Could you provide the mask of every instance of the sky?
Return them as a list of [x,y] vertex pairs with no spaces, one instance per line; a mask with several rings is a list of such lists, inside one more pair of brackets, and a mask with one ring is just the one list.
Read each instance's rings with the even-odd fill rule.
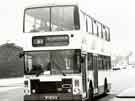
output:
[[[117,50],[117,48],[121,51],[130,50],[135,50],[134,44],[135,36],[134,23],[135,25],[135,11],[134,13],[135,8],[134,3],[135,5],[134,0],[81,0],[82,5],[84,5],[88,8],[91,15],[92,16],[96,19],[109,26],[111,30],[111,41],[113,46],[116,47],[116,52]],[[46,1],[44,0],[3,0],[0,4],[0,44],[2,44],[6,42],[16,42],[18,39],[18,37],[21,33],[22,35],[23,11],[24,7],[26,7],[30,5],[40,3]]]

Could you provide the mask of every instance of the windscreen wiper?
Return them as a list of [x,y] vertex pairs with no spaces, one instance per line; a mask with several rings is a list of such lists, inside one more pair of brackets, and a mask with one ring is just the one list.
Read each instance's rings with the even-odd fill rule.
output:
[[36,73],[36,77],[37,77],[43,72],[41,71]]
[[32,69],[30,73],[35,74],[37,76],[38,76],[45,71],[43,69],[41,66],[42,65],[32,65]]
[[41,70],[36,73],[37,78],[41,73],[43,73],[44,72],[42,68]]
[[50,61],[47,65],[47,66],[44,67],[46,68],[41,68],[41,70],[36,73],[36,76],[38,76],[42,73],[43,73],[45,69],[50,70],[51,70],[51,65]]

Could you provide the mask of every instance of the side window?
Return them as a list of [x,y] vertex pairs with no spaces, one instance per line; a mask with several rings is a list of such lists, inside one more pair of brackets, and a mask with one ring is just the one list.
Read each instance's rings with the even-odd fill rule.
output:
[[106,56],[105,58],[106,66],[106,70],[108,70],[108,60]]
[[93,31],[94,35],[97,35],[97,24],[96,20],[93,19]]
[[104,56],[102,56],[102,69],[105,70],[105,67]]
[[108,56],[108,69],[111,69],[111,58],[112,57]]
[[88,27],[88,32],[92,33],[92,19],[89,17],[87,17]]
[[108,28],[106,28],[107,32],[107,41],[110,41],[110,29]]
[[110,56],[100,56],[98,62],[99,60],[99,69],[102,70],[107,70],[111,69],[111,60]]
[[92,54],[88,54],[88,70],[92,70],[93,68],[93,58]]
[[110,67],[110,59],[108,55],[107,60],[107,68],[109,71]]
[[111,63],[111,57],[109,57],[109,64],[110,66],[109,66],[111,70],[111,66],[112,66]]
[[106,26],[105,29],[105,39],[108,40],[108,31]]
[[107,57],[105,55],[105,70],[107,70]]
[[82,12],[80,13],[81,25],[81,30],[86,32],[86,15]]
[[103,55],[102,58],[102,69],[105,70],[105,60]]
[[101,70],[105,70],[105,65],[104,56],[101,55],[100,57],[101,59]]
[[103,24],[102,29],[103,33],[103,37],[101,37],[105,40],[106,40],[107,34],[106,28]]
[[101,39],[102,37],[102,27],[101,23],[98,23],[97,27],[98,25],[98,35]]
[[100,55],[98,58],[99,67],[99,71],[100,70],[104,69],[101,67],[103,67],[102,64],[102,59]]
[[110,29],[107,27],[103,25],[101,25],[101,37],[105,40],[110,41]]

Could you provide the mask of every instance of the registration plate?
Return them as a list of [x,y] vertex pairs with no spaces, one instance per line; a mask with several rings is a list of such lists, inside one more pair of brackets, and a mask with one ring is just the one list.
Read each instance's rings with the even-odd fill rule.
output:
[[58,98],[58,96],[45,96],[44,99],[47,100],[57,100]]

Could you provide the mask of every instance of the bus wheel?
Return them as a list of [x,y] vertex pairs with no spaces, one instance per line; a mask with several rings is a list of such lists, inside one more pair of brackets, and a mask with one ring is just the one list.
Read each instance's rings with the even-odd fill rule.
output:
[[104,94],[107,94],[108,90],[108,87],[107,78],[105,78],[104,83]]
[[94,101],[94,94],[93,89],[92,80],[90,80],[89,87],[89,101]]

